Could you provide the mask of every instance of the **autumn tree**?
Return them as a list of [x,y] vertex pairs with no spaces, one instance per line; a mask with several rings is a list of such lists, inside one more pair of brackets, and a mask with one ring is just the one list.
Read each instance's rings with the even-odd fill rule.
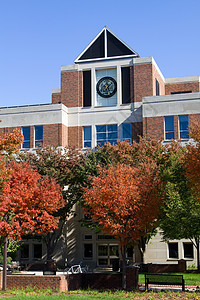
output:
[[121,247],[121,251],[123,266],[123,288],[126,288],[125,269],[125,260],[126,246],[130,240],[138,240],[145,232],[148,227],[150,231],[159,214],[159,205],[161,201],[161,196],[159,192],[161,183],[159,177],[158,171],[155,164],[150,162],[138,165],[138,167],[132,167],[128,165],[120,164],[114,166],[110,165],[107,169],[100,168],[98,176],[92,178],[92,180],[90,188],[85,188],[83,198],[85,202],[84,209],[86,213],[90,213],[92,217],[101,227],[103,231],[116,237],[119,241]]
[[51,179],[41,177],[41,176],[37,171],[32,169],[28,163],[19,163],[12,161],[9,162],[7,167],[10,172],[9,176],[9,180],[7,180],[2,189],[0,195],[0,236],[4,236],[5,241],[8,237],[14,239],[20,239],[22,235],[30,233],[33,234],[46,234],[58,227],[58,218],[55,217],[55,213],[63,206],[62,196],[60,191],[60,187]]
[[58,220],[55,216],[55,212],[63,206],[62,194],[61,196],[60,188],[54,181],[47,178],[42,178],[37,171],[32,169],[28,163],[22,163],[13,161],[13,153],[15,155],[23,140],[23,137],[20,130],[17,130],[12,133],[4,136],[0,139],[0,172],[1,176],[0,187],[0,235],[3,240],[4,245],[3,278],[3,289],[6,289],[6,272],[7,250],[7,238],[20,239],[23,234],[32,233],[46,234],[56,228],[58,224]]
[[[85,165],[81,167],[86,169],[82,171],[85,175],[84,186],[89,188],[91,183],[92,178],[99,175],[99,169],[104,168],[110,167],[110,165],[115,166],[119,164],[123,164],[135,168],[139,168],[143,164],[154,164],[155,168],[156,168],[162,182],[163,189],[166,184],[168,179],[166,175],[166,169],[170,164],[170,157],[173,157],[174,153],[181,153],[182,149],[179,144],[174,142],[169,145],[164,145],[160,142],[147,137],[141,137],[138,144],[134,140],[132,144],[125,142],[118,141],[117,145],[106,144],[102,147],[97,147],[95,151],[91,151],[87,156],[85,161]],[[141,256],[141,262],[143,263],[146,245],[152,237],[152,236],[156,234],[157,225],[159,223],[155,222],[150,225],[146,229],[140,237],[135,242],[138,246],[139,251]],[[83,220],[85,226],[93,228],[98,228],[98,222],[94,222],[91,218],[89,222],[88,218],[87,221]]]
[[39,149],[35,152],[25,152],[18,155],[17,159],[22,162],[24,161],[29,162],[32,168],[38,171],[39,174],[43,176],[47,176],[54,179],[61,188],[64,201],[64,206],[57,211],[56,215],[59,219],[59,227],[46,235],[43,235],[42,238],[46,244],[47,248],[47,259],[52,258],[55,248],[59,241],[61,236],[68,217],[73,211],[73,205],[79,201],[82,193],[80,186],[83,182],[85,178],[81,167],[84,163],[84,154],[80,153],[80,151],[72,149],[62,148],[49,147],[47,148]]

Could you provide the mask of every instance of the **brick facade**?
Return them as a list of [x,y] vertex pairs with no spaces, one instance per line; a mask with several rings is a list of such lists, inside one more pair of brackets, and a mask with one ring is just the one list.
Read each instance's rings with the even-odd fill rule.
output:
[[61,93],[54,93],[56,94],[52,94],[52,104],[61,103]]
[[83,131],[82,127],[78,126],[76,127],[69,127],[68,130],[68,146],[71,148],[82,148],[83,146]]
[[170,84],[166,84],[165,89],[165,93],[166,95],[170,94],[174,92],[182,92],[187,91],[196,92],[200,92],[200,87],[199,82],[191,82],[183,83],[179,82],[181,83]]
[[82,107],[83,105],[83,73],[80,71],[71,71],[67,72],[61,72],[61,102],[68,107]]
[[150,136],[154,139],[162,141],[164,138],[164,118],[163,116],[161,117],[155,117],[143,118],[143,134],[146,135]]
[[154,64],[153,66],[152,73],[153,77],[152,75],[153,85],[153,96],[157,95],[156,94],[156,80],[158,81],[159,85],[160,95],[165,95],[165,83],[163,79],[155,66]]
[[153,87],[152,72],[153,74],[152,68],[152,64],[138,64],[133,66],[134,82],[134,102],[142,102],[142,98],[146,96],[152,96],[153,94]]

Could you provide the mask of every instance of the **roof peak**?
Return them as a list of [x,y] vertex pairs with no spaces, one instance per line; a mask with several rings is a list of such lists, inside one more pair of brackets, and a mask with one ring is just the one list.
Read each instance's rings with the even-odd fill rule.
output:
[[80,63],[89,61],[102,60],[106,60],[119,58],[126,57],[139,57],[139,54],[134,50],[130,47],[117,36],[106,26],[103,27],[103,28],[89,44],[81,53],[75,60],[75,63]]

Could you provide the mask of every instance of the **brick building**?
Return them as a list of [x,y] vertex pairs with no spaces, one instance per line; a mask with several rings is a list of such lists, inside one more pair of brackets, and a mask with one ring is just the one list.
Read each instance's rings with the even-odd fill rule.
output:
[[[125,43],[105,26],[100,32],[76,59],[74,65],[65,65],[61,67],[61,84],[60,88],[52,90],[52,104],[12,107],[1,107],[0,114],[0,134],[11,132],[15,128],[21,128],[24,136],[23,150],[52,145],[81,148],[93,148],[98,144],[102,145],[106,142],[116,143],[118,139],[123,140],[138,140],[138,136],[144,133],[164,142],[168,142],[173,139],[189,140],[188,127],[191,121],[200,119],[200,76],[172,78],[164,78],[153,57],[142,57]],[[69,219],[66,229],[65,240],[55,253],[55,258],[61,263],[67,260],[71,263],[82,261],[92,265],[106,266],[111,264],[113,259],[117,258],[118,243],[109,236],[98,235],[79,226],[78,219],[81,213],[80,208],[76,208],[78,217]],[[183,258],[194,264],[196,254],[191,243],[187,241],[174,241],[168,244],[160,242],[160,236],[156,236],[148,246],[145,258],[145,262],[163,263]],[[45,247],[40,242],[32,240],[31,243],[25,243],[24,252],[21,258],[24,261],[38,261],[45,256]],[[136,250],[135,257],[136,261],[141,260]]]

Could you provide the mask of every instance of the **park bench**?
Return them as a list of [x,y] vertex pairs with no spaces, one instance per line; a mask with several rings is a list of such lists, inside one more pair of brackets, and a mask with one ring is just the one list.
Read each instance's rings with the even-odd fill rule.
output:
[[186,290],[185,289],[185,285],[183,277],[183,275],[177,275],[159,274],[151,274],[147,273],[146,275],[145,273],[145,290],[148,290],[148,285],[151,284],[156,285],[154,284],[163,285],[181,285],[182,287],[182,291]]

